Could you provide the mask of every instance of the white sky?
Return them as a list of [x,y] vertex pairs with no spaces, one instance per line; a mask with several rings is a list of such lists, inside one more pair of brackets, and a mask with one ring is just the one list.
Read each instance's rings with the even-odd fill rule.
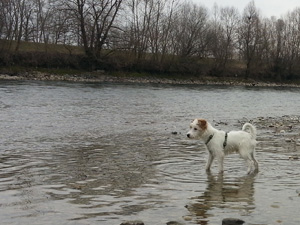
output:
[[[278,18],[285,14],[289,11],[291,11],[298,7],[300,7],[300,0],[255,0],[255,4],[256,6],[260,11],[263,17],[267,17],[270,18],[271,16],[275,16]],[[208,8],[208,9],[212,9],[212,8],[215,2],[219,6],[233,6],[237,8],[238,8],[239,12],[242,13],[245,7],[251,0],[191,0],[191,1],[204,6]]]

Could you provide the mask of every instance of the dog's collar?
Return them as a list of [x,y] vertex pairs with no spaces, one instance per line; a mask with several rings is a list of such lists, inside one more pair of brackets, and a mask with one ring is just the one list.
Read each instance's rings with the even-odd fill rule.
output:
[[210,142],[214,135],[212,135],[214,134],[210,135],[208,139],[205,143],[207,146],[209,142]]
[[227,145],[228,132],[226,132],[225,135],[225,139],[223,143],[223,147],[224,149]]

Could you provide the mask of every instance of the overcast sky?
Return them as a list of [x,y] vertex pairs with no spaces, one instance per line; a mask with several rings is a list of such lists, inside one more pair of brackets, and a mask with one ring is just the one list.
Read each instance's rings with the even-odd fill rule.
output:
[[[285,14],[289,11],[291,11],[297,7],[300,7],[300,0],[255,0],[255,4],[258,9],[260,9],[260,11],[263,17],[268,17],[275,16],[278,18],[282,17],[280,16],[284,14]],[[201,4],[207,7],[207,8],[212,9],[212,8],[215,2],[219,6],[233,6],[238,8],[240,13],[242,13],[245,7],[251,0],[190,0],[193,2]]]

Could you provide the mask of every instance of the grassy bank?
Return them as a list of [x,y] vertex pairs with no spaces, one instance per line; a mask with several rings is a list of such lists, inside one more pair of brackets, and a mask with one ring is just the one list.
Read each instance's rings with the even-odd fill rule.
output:
[[211,84],[273,86],[298,86],[300,83],[299,79],[287,80],[283,80],[270,74],[263,70],[253,74],[245,80],[245,66],[242,61],[235,60],[231,60],[222,72],[217,72],[214,66],[215,60],[210,58],[200,58],[194,57],[186,58],[182,58],[175,56],[169,56],[162,62],[156,63],[151,54],[147,55],[144,59],[137,60],[130,51],[113,51],[115,52],[104,51],[104,57],[96,61],[92,61],[85,54],[81,47],[62,45],[21,42],[16,52],[16,42],[0,40],[0,79],[39,80],[59,80],[80,81],[103,82],[128,82],[151,83],[193,84]]

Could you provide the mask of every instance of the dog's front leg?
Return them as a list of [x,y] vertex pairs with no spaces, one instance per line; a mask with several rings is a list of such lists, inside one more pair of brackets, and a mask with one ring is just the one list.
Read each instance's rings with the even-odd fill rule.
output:
[[223,165],[224,159],[224,155],[220,155],[218,158],[218,163],[219,173],[223,173],[224,170]]
[[214,157],[210,151],[209,154],[206,166],[206,171],[210,171],[210,168],[214,159]]

